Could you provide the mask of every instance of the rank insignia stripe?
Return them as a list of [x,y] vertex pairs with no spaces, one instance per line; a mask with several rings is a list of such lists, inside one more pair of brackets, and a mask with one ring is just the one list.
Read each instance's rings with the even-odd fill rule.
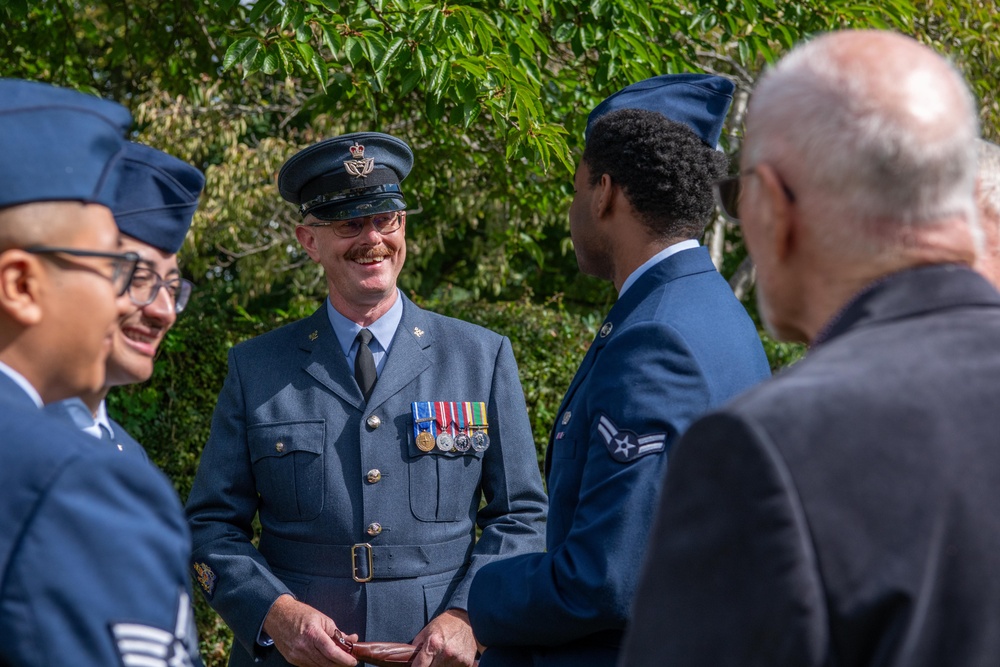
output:
[[624,463],[630,463],[644,456],[664,452],[667,433],[658,433],[639,435],[632,431],[618,428],[611,419],[602,414],[598,421],[597,430],[604,441],[608,451],[614,460]]
[[195,638],[192,634],[191,601],[186,592],[179,594],[177,618],[173,632],[145,624],[133,622],[120,622],[111,624],[110,629],[123,665],[130,667],[191,667],[193,663],[191,657],[193,650],[191,645]]

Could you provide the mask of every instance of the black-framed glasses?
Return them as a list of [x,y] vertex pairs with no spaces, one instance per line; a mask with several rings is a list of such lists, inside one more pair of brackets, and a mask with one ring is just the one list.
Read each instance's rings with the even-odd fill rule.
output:
[[193,289],[193,284],[189,281],[179,277],[166,280],[149,267],[140,264],[135,271],[127,289],[130,300],[136,306],[143,307],[154,302],[161,288],[165,289],[172,302],[175,313],[181,313],[188,303]]
[[112,274],[108,276],[90,267],[70,262],[75,268],[91,270],[110,280],[115,288],[117,296],[122,296],[127,290],[141,258],[136,252],[114,253],[86,250],[75,248],[44,246],[32,246],[22,249],[30,254],[55,256],[60,255],[67,255],[73,257],[94,258],[111,260]]
[[342,238],[352,238],[360,235],[370,220],[375,230],[384,235],[392,233],[399,229],[405,218],[405,211],[394,211],[368,216],[342,220],[320,221],[305,224],[311,227],[330,227],[336,235]]
[[[744,188],[744,179],[755,173],[757,167],[751,167],[737,174],[713,183],[713,190],[717,204],[724,217],[734,223],[740,223],[738,211]],[[781,184],[784,192],[789,201],[794,203],[796,198],[793,192],[782,179]]]

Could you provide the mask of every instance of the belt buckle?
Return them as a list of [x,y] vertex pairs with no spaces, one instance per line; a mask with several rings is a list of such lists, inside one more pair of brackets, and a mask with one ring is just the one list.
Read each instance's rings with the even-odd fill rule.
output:
[[[373,580],[373,561],[372,546],[368,543],[358,543],[351,546],[352,576],[353,580],[360,583],[365,583]],[[358,549],[365,549],[367,557],[367,577],[358,577]]]

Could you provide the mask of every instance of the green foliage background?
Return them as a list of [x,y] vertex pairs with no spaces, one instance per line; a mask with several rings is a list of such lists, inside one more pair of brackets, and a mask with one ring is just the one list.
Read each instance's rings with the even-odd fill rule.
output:
[[[979,98],[984,136],[1000,137],[1000,56],[995,1],[904,0],[799,2],[772,0],[470,0],[452,3],[429,0],[101,0],[0,0],[0,74],[47,81],[111,97],[130,107],[136,119],[135,139],[171,152],[206,171],[207,189],[181,257],[185,272],[197,285],[196,298],[166,339],[151,382],[111,392],[109,409],[148,450],[186,498],[208,432],[211,414],[226,371],[226,352],[233,344],[313,311],[324,298],[325,281],[294,240],[295,211],[278,197],[274,179],[283,161],[305,144],[343,132],[376,129],[405,138],[418,159],[404,186],[408,199],[408,259],[400,286],[421,305],[492,328],[512,338],[540,457],[561,397],[614,296],[612,287],[577,272],[566,217],[587,114],[601,99],[631,82],[666,72],[701,71],[726,75],[737,83],[737,94],[722,143],[731,154],[739,149],[746,100],[759,73],[795,43],[826,30],[851,27],[892,28],[913,36],[953,58]],[[738,230],[718,218],[702,239],[754,318],[753,275]],[[201,601],[197,616],[208,666],[224,665],[231,634]],[[774,369],[800,358],[802,346],[777,343],[761,333]]]

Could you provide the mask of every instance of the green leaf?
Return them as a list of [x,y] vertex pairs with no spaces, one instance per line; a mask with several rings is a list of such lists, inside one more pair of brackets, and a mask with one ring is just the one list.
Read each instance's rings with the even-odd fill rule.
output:
[[403,78],[400,84],[399,91],[399,96],[405,96],[414,90],[422,78],[419,72],[410,70]]
[[407,42],[402,38],[397,36],[387,47],[381,58],[375,66],[376,73],[383,70],[388,66],[404,46]]
[[572,22],[565,22],[560,24],[553,33],[553,39],[557,42],[565,42],[570,41],[578,27]]
[[428,91],[436,97],[440,97],[447,82],[450,74],[451,67],[449,61],[443,61],[435,68],[431,74],[428,86]]
[[279,53],[280,49],[274,45],[270,45],[265,50],[265,56],[261,66],[261,70],[264,74],[271,75],[275,73],[281,65]]
[[743,0],[742,2],[747,19],[750,23],[755,23],[758,18],[758,10],[756,0]]
[[311,29],[308,24],[302,23],[296,30],[296,41],[301,42],[307,42],[311,41],[313,34]]
[[348,36],[344,42],[344,47],[345,55],[348,61],[352,66],[356,66],[364,57],[364,46],[360,40],[352,36]]
[[328,69],[326,61],[317,53],[314,51],[308,61],[311,71],[317,76],[324,91],[326,90],[328,81]]
[[425,99],[425,110],[426,118],[432,123],[436,124],[443,118],[445,110],[445,106],[443,101],[435,98],[433,95],[427,95]]
[[252,24],[259,20],[263,16],[265,12],[269,11],[271,7],[275,5],[277,0],[259,0],[254,6],[247,18],[248,23]]
[[252,73],[259,71],[263,63],[265,56],[265,48],[258,42],[244,57],[242,61],[242,65],[244,69],[244,79]]
[[233,42],[228,48],[223,59],[223,71],[229,70],[235,63],[242,61],[255,46],[260,46],[257,37],[246,37]]

